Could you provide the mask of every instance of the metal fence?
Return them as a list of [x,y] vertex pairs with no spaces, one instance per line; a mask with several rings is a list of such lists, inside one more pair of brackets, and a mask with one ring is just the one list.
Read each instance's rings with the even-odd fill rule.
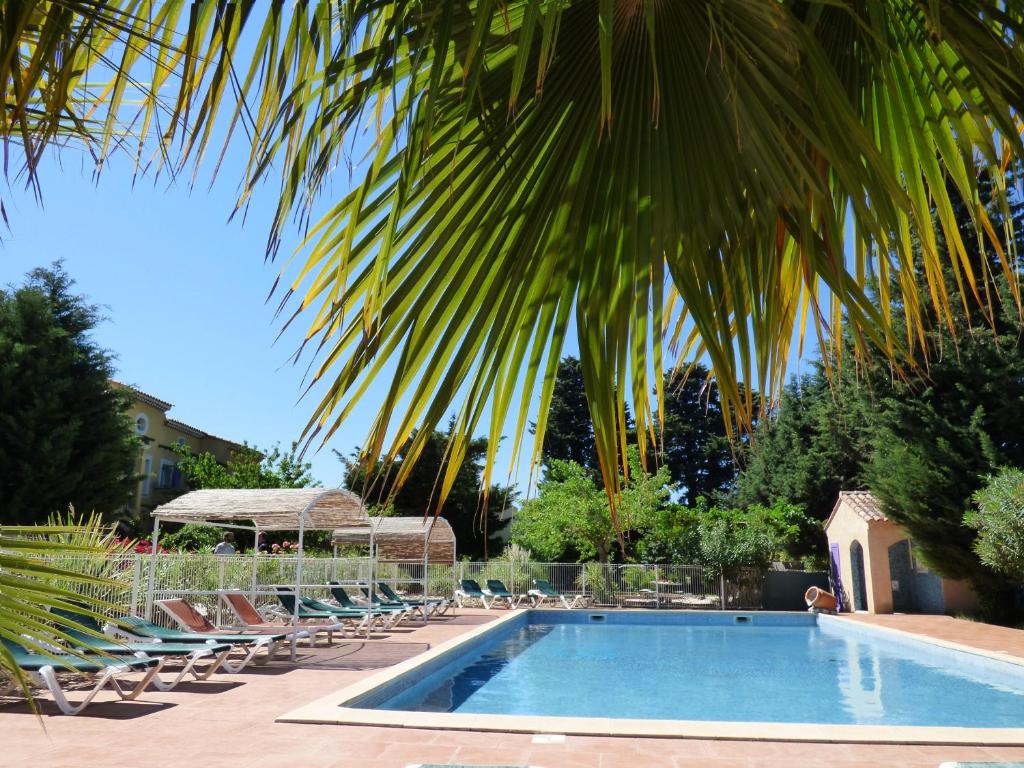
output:
[[[543,563],[520,560],[493,560],[485,562],[432,563],[425,567],[423,562],[377,562],[372,566],[373,579],[386,581],[395,589],[412,597],[452,595],[463,579],[474,579],[486,588],[487,579],[499,579],[514,593],[525,594],[537,579],[545,579],[568,597],[584,596],[588,605],[599,607],[754,610],[761,608],[765,573],[759,570],[745,570],[730,576],[701,565],[683,565],[572,563]],[[100,596],[131,614],[159,617],[147,600],[151,575],[154,600],[183,596],[204,608],[210,616],[220,618],[221,605],[216,595],[225,590],[240,590],[252,595],[257,606],[275,604],[274,586],[296,584],[297,558],[291,556],[184,554],[126,555],[113,560],[67,556],[59,559],[62,566],[113,578],[116,586],[105,587]],[[329,581],[357,587],[366,583],[372,573],[369,558],[323,558],[302,559],[302,593],[327,598]]]

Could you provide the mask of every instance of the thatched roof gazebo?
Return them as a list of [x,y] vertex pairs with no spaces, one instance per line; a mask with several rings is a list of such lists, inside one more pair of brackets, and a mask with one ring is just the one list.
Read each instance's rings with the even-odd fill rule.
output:
[[[359,496],[347,490],[315,488],[295,488],[291,489],[213,489],[192,491],[156,508],[152,513],[154,521],[151,558],[157,557],[161,522],[187,523],[237,529],[253,530],[257,537],[261,530],[297,530],[296,577],[294,596],[299,597],[302,587],[303,536],[305,530],[333,530],[341,526],[364,532],[372,546],[374,534],[373,527]],[[154,561],[150,567],[147,594],[147,618],[151,619],[154,593],[155,565]],[[255,594],[258,549],[254,547],[253,570],[253,590]],[[297,626],[299,600],[296,599],[292,622]],[[292,658],[295,658],[295,633],[292,637]],[[370,565],[371,584],[373,564],[371,556]]]
[[[449,522],[444,517],[406,517],[370,517],[378,561],[397,562],[423,560],[430,562],[455,563],[456,539]],[[332,535],[332,543],[336,546],[343,544],[369,544],[369,535],[366,527],[346,525],[335,529]]]
[[152,514],[155,521],[221,525],[235,523],[249,524],[243,527],[261,530],[297,530],[301,529],[332,530],[341,526],[351,527],[366,532],[370,530],[370,522],[359,496],[347,490],[315,488],[290,488],[286,489],[215,489],[192,491],[156,508]]

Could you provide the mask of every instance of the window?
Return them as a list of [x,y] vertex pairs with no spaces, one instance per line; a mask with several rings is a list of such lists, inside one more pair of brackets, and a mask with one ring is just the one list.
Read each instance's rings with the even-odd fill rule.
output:
[[175,443],[178,447],[182,447],[185,445],[186,441],[184,437],[180,437],[176,439]]
[[176,487],[177,483],[177,474],[175,461],[161,460],[157,487],[160,489],[170,489]]
[[143,468],[142,490],[141,492],[143,497],[148,497],[150,493],[152,466],[152,456],[146,455],[144,459]]
[[138,435],[144,435],[148,430],[148,419],[146,415],[142,413],[138,413],[135,418],[135,429]]

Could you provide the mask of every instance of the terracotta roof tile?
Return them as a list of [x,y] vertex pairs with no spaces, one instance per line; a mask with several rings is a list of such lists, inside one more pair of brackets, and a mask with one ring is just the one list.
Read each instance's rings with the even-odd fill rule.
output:
[[868,491],[841,491],[832,512],[825,524],[825,529],[829,526],[839,509],[844,504],[864,520],[868,522],[887,522],[888,518],[884,513],[877,499]]

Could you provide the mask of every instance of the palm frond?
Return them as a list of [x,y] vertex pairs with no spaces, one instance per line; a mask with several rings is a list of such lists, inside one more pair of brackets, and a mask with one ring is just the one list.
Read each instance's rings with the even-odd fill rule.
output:
[[[131,543],[117,543],[112,532],[96,515],[78,517],[72,511],[66,516],[55,516],[44,526],[0,526],[0,636],[40,652],[54,647],[79,658],[86,643],[67,634],[66,628],[92,634],[88,628],[50,611],[55,608],[91,616],[101,621],[106,620],[105,612],[121,608],[126,582],[117,577],[122,564],[120,556],[127,552]],[[0,643],[0,669],[12,678],[35,709],[27,678],[4,645]]]
[[[491,438],[484,485],[489,486],[499,435],[513,422],[517,457],[529,410],[540,406],[533,457],[538,458],[557,360],[570,334],[578,340],[603,475],[613,493],[625,453],[626,402],[631,400],[642,457],[653,436],[651,385],[661,381],[666,340],[710,360],[724,405],[741,427],[748,422],[758,388],[771,400],[786,377],[791,338],[809,326],[826,345],[847,325],[860,355],[875,346],[901,365],[925,335],[922,307],[930,302],[947,323],[953,318],[941,274],[946,259],[969,297],[992,276],[973,272],[951,211],[955,198],[969,203],[979,243],[1002,252],[978,191],[978,172],[997,178],[1012,159],[1023,157],[1024,3],[1020,0],[827,0],[764,2],[621,0],[417,0],[275,3],[65,0],[11,5],[3,11],[0,74],[8,105],[0,131],[23,144],[29,170],[47,142],[65,134],[80,137],[102,159],[132,137],[138,165],[197,172],[216,135],[243,142],[249,155],[239,208],[274,174],[280,174],[280,201],[270,227],[269,252],[274,255],[292,218],[309,233],[282,273],[282,309],[308,324],[307,341],[317,351],[314,380],[326,383],[308,426],[309,439],[328,440],[388,372],[389,379],[365,448],[369,460],[395,455],[410,437],[412,459],[454,406],[457,420],[440,497],[450,488],[469,437],[483,429]],[[355,185],[312,221],[312,209],[345,165],[358,174]],[[909,347],[900,347],[888,311],[890,298],[905,305]],[[1016,284],[1019,256],[1007,252],[998,262]],[[875,276],[886,294],[876,303],[867,288]],[[364,162],[350,156],[370,143]],[[926,275],[923,295],[912,277]]]

